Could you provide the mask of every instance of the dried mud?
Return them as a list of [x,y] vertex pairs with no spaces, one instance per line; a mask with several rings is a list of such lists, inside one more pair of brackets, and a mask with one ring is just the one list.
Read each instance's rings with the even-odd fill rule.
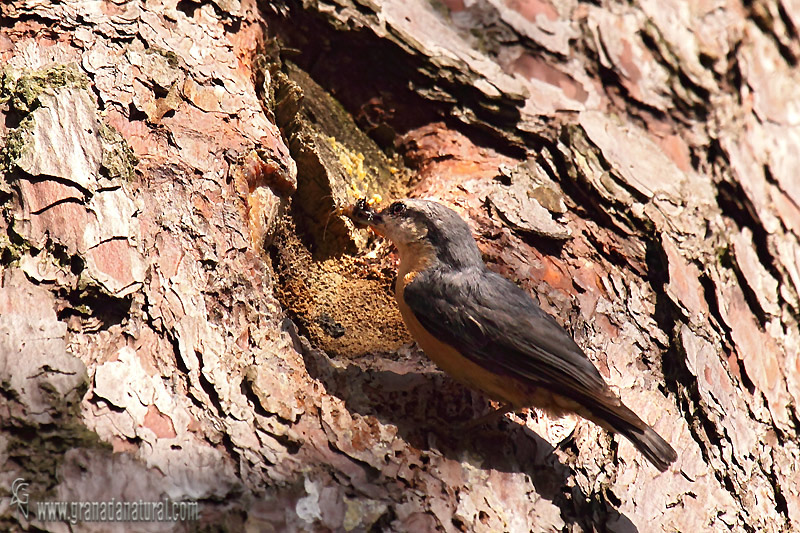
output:
[[276,293],[281,303],[301,330],[314,345],[334,357],[356,359],[367,354],[392,352],[412,340],[402,321],[393,296],[394,260],[386,243],[372,243],[372,251],[367,256],[357,257],[342,255],[320,261],[314,260],[311,253],[299,237],[292,221],[287,217],[283,221],[270,251],[277,276]]

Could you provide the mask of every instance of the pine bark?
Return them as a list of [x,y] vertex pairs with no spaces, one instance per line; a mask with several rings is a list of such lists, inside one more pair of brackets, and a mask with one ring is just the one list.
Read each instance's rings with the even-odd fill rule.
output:
[[[143,525],[146,530],[351,531],[790,531],[800,526],[799,437],[800,315],[800,151],[798,6],[787,0],[742,3],[360,0],[9,1],[0,5],[0,452],[0,529],[66,531],[69,525],[22,518],[8,497],[14,478],[27,479],[32,500],[200,500],[201,522]],[[458,210],[472,227],[488,265],[525,288],[570,331],[621,398],[678,450],[678,462],[661,475],[627,442],[577,418],[551,419],[532,408],[468,435],[456,428],[494,406],[438,371],[412,343],[394,305],[391,288],[395,259],[390,245],[352,226],[335,209],[375,193],[387,200],[408,195],[432,197]],[[107,531],[111,525],[84,523],[74,530]]]

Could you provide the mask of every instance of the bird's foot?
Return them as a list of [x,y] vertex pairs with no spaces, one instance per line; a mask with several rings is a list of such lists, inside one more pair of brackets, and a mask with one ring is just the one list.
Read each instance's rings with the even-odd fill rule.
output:
[[459,424],[456,428],[459,432],[463,432],[471,435],[476,430],[481,427],[502,419],[507,413],[515,411],[515,408],[510,404],[505,404],[496,410],[465,423]]

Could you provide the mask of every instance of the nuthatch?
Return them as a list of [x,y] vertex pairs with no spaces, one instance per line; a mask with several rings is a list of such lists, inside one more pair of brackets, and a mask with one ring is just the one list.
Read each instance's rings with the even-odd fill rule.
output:
[[454,211],[436,202],[417,199],[403,199],[378,212],[364,199],[343,211],[357,224],[370,227],[377,233],[391,240],[399,250],[400,262],[395,289],[396,299],[404,322],[420,347],[439,367],[458,381],[483,392],[489,397],[507,405],[503,412],[536,406],[556,415],[573,412],[611,431],[622,434],[659,470],[664,471],[678,457],[673,448],[619,399],[581,349],[553,317],[542,310],[524,290],[486,267],[468,226]]

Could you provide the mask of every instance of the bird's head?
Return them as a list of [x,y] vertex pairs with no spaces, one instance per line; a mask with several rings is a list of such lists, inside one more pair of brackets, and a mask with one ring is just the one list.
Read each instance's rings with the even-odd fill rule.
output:
[[347,211],[348,216],[359,225],[371,227],[375,232],[391,240],[397,246],[402,260],[407,254],[432,254],[441,262],[453,267],[484,265],[468,225],[455,211],[439,203],[428,200],[407,198],[395,201],[382,211],[376,212],[365,201],[359,201]]

